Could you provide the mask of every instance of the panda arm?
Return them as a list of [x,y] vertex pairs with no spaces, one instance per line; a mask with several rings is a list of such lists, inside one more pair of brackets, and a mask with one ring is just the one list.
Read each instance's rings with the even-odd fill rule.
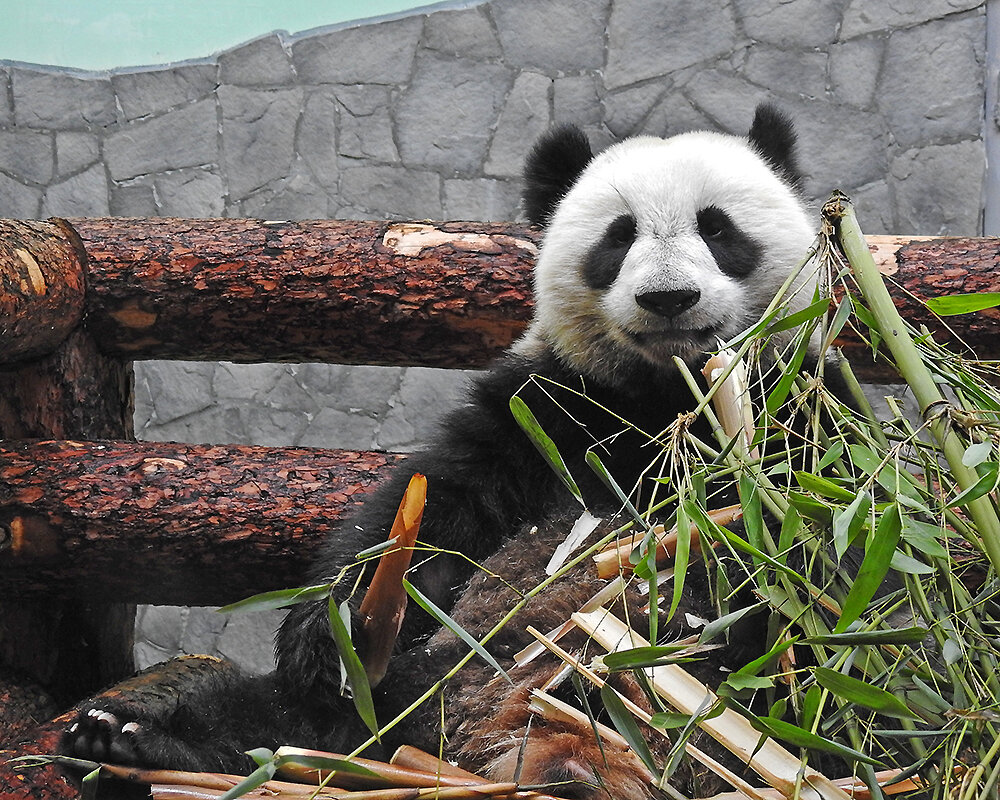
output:
[[[418,540],[425,545],[462,553],[465,557],[417,552],[409,580],[440,607],[450,609],[458,588],[469,578],[476,562],[493,553],[522,522],[539,518],[559,494],[556,478],[515,422],[509,409],[509,400],[533,371],[534,364],[515,357],[507,357],[495,368],[474,380],[469,402],[443,418],[440,435],[428,450],[412,455],[364,501],[360,509],[324,546],[310,573],[313,583],[336,578],[345,568],[358,563],[355,554],[385,541],[409,478],[418,471],[428,479],[427,500]],[[326,600],[294,606],[280,629],[277,642],[279,676],[314,701],[335,694],[340,682],[340,669],[330,636]],[[433,619],[411,604],[405,616],[396,647],[405,649],[435,626]],[[370,565],[356,587],[356,572],[351,572],[334,591],[341,600],[349,595],[355,613],[374,570]],[[364,637],[355,630],[354,643],[364,655]]]

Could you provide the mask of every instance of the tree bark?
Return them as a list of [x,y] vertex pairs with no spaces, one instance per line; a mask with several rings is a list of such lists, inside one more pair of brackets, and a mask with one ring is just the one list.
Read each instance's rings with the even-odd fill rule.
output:
[[468,368],[484,365],[515,338],[531,315],[529,275],[539,235],[520,225],[482,223],[403,223],[327,221],[267,222],[253,220],[77,219],[71,221],[86,250],[88,265],[88,325],[106,353],[129,359],[164,358],[245,361],[317,361],[359,364],[401,364]]
[[320,542],[400,457],[377,453],[289,448],[114,442],[45,441],[8,443],[0,449],[0,537],[0,596],[57,597],[164,604],[211,605],[229,603],[261,591],[298,586]]

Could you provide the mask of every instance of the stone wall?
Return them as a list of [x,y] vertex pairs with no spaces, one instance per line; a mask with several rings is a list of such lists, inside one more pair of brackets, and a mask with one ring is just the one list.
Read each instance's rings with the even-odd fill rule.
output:
[[[797,119],[809,197],[822,200],[835,186],[852,194],[867,233],[975,234],[980,231],[985,165],[983,142],[986,5],[975,0],[789,0],[495,0],[436,6],[413,15],[295,35],[272,34],[201,61],[92,74],[0,62],[0,216],[133,215],[469,219],[494,220],[518,217],[518,172],[533,137],[555,122],[582,123],[596,146],[636,133],[663,135],[701,127],[743,132],[758,100],[775,100]],[[140,438],[409,449],[419,444],[437,410],[457,397],[457,377],[427,370],[181,363],[138,363],[136,430]],[[141,660],[181,650],[230,649],[238,630],[260,626],[191,611],[146,610]],[[257,667],[267,666],[259,652],[249,657]]]

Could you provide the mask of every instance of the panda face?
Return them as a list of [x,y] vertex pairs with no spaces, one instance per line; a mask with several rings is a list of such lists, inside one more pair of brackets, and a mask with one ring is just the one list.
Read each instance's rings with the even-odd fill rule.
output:
[[520,348],[527,351],[543,342],[580,371],[609,379],[627,379],[628,366],[638,361],[671,369],[674,356],[691,361],[754,322],[807,251],[815,232],[794,190],[756,143],[736,136],[699,132],[663,139],[644,137],[620,142],[586,163],[553,208],[536,268],[536,316]]

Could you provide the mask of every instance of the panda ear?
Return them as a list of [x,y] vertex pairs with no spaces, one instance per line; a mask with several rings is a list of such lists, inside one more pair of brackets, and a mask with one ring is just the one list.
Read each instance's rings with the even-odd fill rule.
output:
[[537,225],[544,225],[561,199],[569,190],[592,158],[593,154],[587,137],[579,127],[572,125],[564,125],[547,132],[535,144],[526,160],[524,171],[524,190],[523,199],[525,211],[530,222]]
[[749,142],[777,173],[796,189],[800,186],[803,176],[799,168],[796,153],[796,135],[790,118],[771,103],[761,103],[756,109],[754,119],[748,135]]

